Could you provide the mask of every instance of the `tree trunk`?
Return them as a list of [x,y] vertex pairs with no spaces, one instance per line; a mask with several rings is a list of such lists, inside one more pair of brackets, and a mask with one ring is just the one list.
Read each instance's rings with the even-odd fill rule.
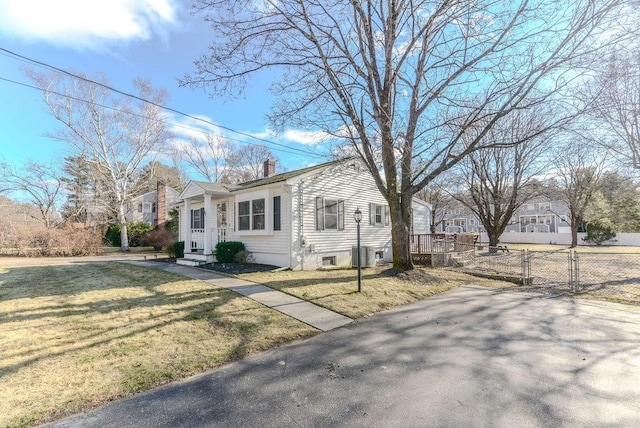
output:
[[390,202],[390,217],[391,215],[393,263],[394,268],[402,270],[409,270],[414,269],[410,251],[410,209],[403,209],[406,201],[399,201],[399,198]]
[[499,240],[500,234],[496,233],[496,231],[488,231],[489,245],[489,247],[495,247],[499,244]]
[[129,251],[129,244],[127,228],[125,215],[124,208],[124,204],[120,204],[118,208],[118,219],[120,226],[121,244],[120,251],[125,252]]
[[572,222],[571,229],[571,244],[570,248],[574,248],[578,246],[578,235],[577,237],[579,223],[577,222],[576,221],[574,225]]

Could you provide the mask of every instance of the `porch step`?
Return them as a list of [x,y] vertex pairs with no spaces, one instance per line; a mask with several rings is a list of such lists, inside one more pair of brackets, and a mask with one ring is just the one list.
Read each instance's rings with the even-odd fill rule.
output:
[[183,258],[177,259],[176,263],[180,265],[191,266],[199,266],[205,264],[214,262],[214,256],[211,254],[207,255],[194,253],[185,253]]
[[185,259],[177,259],[176,262],[179,265],[181,265],[195,267],[208,263],[205,261],[188,259],[184,258]]

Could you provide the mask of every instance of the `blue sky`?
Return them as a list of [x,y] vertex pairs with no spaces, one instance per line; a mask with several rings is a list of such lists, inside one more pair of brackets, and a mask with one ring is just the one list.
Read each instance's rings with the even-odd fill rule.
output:
[[[194,70],[193,61],[205,52],[212,35],[201,15],[190,15],[190,0],[112,0],[108,1],[64,0],[51,1],[31,0],[0,0],[0,48],[70,71],[94,72],[101,71],[108,77],[112,86],[131,93],[133,77],[148,78],[155,87],[164,87],[170,94],[169,107],[192,115],[204,117],[212,122],[289,146],[316,151],[317,136],[313,133],[298,129],[289,129],[277,136],[270,135],[265,116],[269,107],[268,87],[272,76],[265,75],[254,80],[242,99],[228,100],[211,98],[200,89],[179,88],[177,79]],[[56,162],[69,153],[66,146],[44,136],[59,126],[48,113],[38,91],[0,80],[0,158],[18,164],[28,159]],[[22,70],[26,64],[0,50],[0,78],[30,84]],[[270,147],[281,160],[278,170],[289,170],[320,162],[319,158],[282,152]],[[173,123],[193,125],[193,121],[176,115]],[[214,130],[236,138],[240,137],[221,130]]]

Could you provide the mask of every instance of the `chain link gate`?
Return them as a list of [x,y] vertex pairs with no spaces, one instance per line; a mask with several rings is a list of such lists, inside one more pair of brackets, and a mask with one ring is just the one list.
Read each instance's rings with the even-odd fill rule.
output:
[[551,251],[508,250],[504,247],[486,248],[488,250],[464,252],[464,256],[453,256],[449,266],[480,274],[517,280],[522,284],[537,289],[562,292],[563,291],[601,295],[624,301],[640,302],[640,253],[606,253],[582,252],[572,249],[568,252],[564,249]]

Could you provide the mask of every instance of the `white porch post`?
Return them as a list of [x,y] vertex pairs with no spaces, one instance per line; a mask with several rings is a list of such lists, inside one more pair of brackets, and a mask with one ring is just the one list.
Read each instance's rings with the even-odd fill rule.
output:
[[191,252],[191,206],[189,199],[184,199],[184,211],[182,217],[182,240],[183,238],[185,249],[184,247],[185,255],[187,252]]
[[207,255],[212,254],[212,241],[211,230],[214,218],[214,213],[212,209],[211,195],[204,194],[204,228],[205,232],[204,243],[204,254]]

